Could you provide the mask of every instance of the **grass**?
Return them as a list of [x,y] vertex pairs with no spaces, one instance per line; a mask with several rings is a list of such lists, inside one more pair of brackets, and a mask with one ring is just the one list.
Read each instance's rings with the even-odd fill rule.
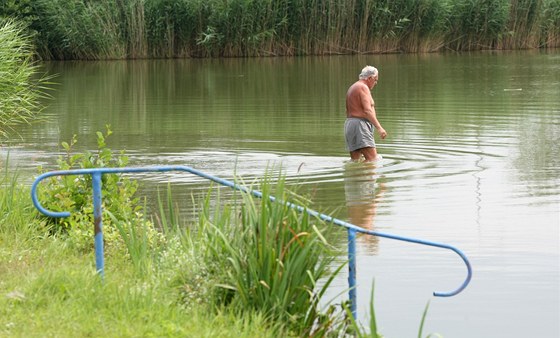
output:
[[[28,189],[19,186],[16,178],[5,172],[0,191],[0,273],[0,336],[28,337],[47,336],[104,336],[111,337],[146,336],[255,337],[300,336],[333,328],[331,320],[328,327],[320,326],[318,302],[323,289],[317,287],[317,280],[329,276],[328,264],[332,261],[322,236],[307,216],[298,215],[281,204],[246,196],[236,205],[222,205],[219,200],[210,202],[210,192],[200,208],[201,216],[199,225],[183,228],[174,225],[175,216],[157,216],[166,225],[154,241],[150,221],[136,226],[125,220],[112,219],[125,244],[124,249],[106,251],[106,265],[104,282],[95,272],[93,252],[76,249],[68,235],[50,232],[43,217],[39,216],[30,203]],[[275,188],[278,197],[285,196],[281,185]],[[236,217],[238,211],[244,214],[241,218]]]
[[[66,336],[143,337],[149,336],[162,337],[190,336],[199,337],[339,337],[344,335],[379,338],[372,292],[370,302],[370,326],[367,330],[348,317],[347,304],[332,304],[325,309],[319,306],[323,294],[344,265],[335,268],[334,259],[339,254],[328,243],[328,225],[305,214],[298,213],[281,202],[272,202],[269,197],[305,205],[305,200],[286,189],[284,178],[279,178],[274,184],[268,175],[256,187],[264,194],[262,199],[238,192],[225,204],[220,197],[220,189],[209,190],[208,194],[198,202],[192,201],[198,208],[198,224],[182,224],[169,188],[164,197],[159,197],[159,214],[141,224],[109,215],[124,244],[120,250],[107,250],[105,256],[105,279],[101,279],[95,270],[93,250],[85,251],[77,248],[69,233],[52,232],[44,218],[32,207],[28,189],[19,185],[17,176],[5,171],[0,181],[0,331],[0,336],[23,337]],[[422,337],[423,326],[428,310],[427,305],[421,321],[418,337]],[[157,223],[159,232],[151,225]]]
[[63,248],[63,243],[48,240],[44,243],[28,248],[26,252],[16,251],[15,255],[2,253],[3,279],[1,283],[2,297],[0,301],[0,335],[20,337],[67,336],[141,337],[150,336],[164,337],[175,336],[190,336],[205,337],[216,336],[271,337],[273,331],[263,318],[257,315],[240,318],[230,313],[221,313],[198,307],[186,310],[175,298],[176,291],[155,281],[138,279],[129,266],[113,260],[106,272],[106,280],[102,284],[91,265],[92,256],[77,257]]
[[230,308],[217,309],[205,300],[194,305],[185,302],[182,296],[185,285],[184,281],[178,282],[183,272],[179,267],[188,265],[190,256],[181,250],[182,246],[161,247],[149,255],[154,259],[159,252],[157,268],[146,269],[140,274],[136,264],[131,264],[129,253],[114,253],[106,257],[107,264],[104,283],[95,272],[93,253],[76,250],[65,237],[48,235],[41,219],[32,206],[29,196],[29,190],[17,185],[17,177],[4,175],[0,192],[0,273],[0,336],[27,337],[61,336],[95,336],[118,337],[148,336],[245,337],[275,337],[288,334],[263,315],[245,310],[241,316]]

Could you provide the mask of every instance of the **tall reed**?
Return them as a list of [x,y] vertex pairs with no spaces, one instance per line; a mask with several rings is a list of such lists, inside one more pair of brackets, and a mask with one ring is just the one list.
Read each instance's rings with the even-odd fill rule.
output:
[[19,4],[0,8],[0,15],[11,15],[31,23],[31,28],[37,32],[37,40],[43,58],[72,59],[142,58],[266,56],[271,55],[314,55],[360,53],[423,52],[446,50],[463,50],[519,48],[558,47],[560,24],[558,17],[559,0],[291,0],[100,0],[96,1],[74,0],[27,0]]
[[5,20],[0,20],[0,75],[0,120],[0,137],[6,137],[8,132],[12,131],[16,125],[33,121],[38,117],[42,109],[41,100],[47,96],[46,89],[49,78],[40,74],[38,63],[33,62],[34,51],[32,43],[24,25],[11,19]]
[[543,4],[543,0],[510,0],[509,16],[505,33],[504,33],[500,42],[500,47],[505,49],[524,48],[531,48],[538,47],[541,33],[539,25],[541,8],[540,8]]
[[541,31],[541,37],[539,46],[543,46],[556,47],[560,46],[560,0],[545,0],[542,7],[542,11],[540,14],[540,19],[539,23]]
[[122,38],[122,22],[115,1],[103,0],[93,2],[78,0],[36,0],[34,7],[36,18],[31,27],[38,32],[37,39],[38,48],[44,58],[61,60],[68,59],[110,59],[127,57],[126,46]]
[[446,44],[450,49],[457,50],[466,50],[491,49],[496,47],[500,37],[504,34],[508,17],[509,0],[458,0],[451,2],[448,32],[446,36]]

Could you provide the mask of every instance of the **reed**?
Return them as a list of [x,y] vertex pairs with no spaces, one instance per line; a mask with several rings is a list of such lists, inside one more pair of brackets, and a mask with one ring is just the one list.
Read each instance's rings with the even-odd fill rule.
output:
[[37,40],[38,48],[44,58],[61,60],[72,59],[81,59],[85,60],[98,59],[119,59],[127,56],[126,44],[123,40],[122,25],[116,3],[109,0],[104,0],[93,2],[78,0],[65,1],[61,0],[36,0],[34,8],[35,19],[31,28],[37,31]]
[[509,18],[507,23],[506,32],[503,36],[500,42],[500,48],[505,49],[515,49],[534,48],[539,46],[541,33],[539,25],[541,8],[543,5],[543,0],[511,0],[509,11]]
[[500,37],[506,33],[506,26],[508,18],[509,0],[458,0],[451,2],[450,10],[450,17],[448,31],[446,38],[446,46],[451,49],[456,50],[469,50],[492,49],[497,47]]
[[544,0],[542,7],[541,5],[540,19],[539,24],[541,32],[540,47],[556,47],[560,46],[560,0]]
[[46,93],[50,78],[40,73],[38,64],[33,61],[34,51],[31,39],[24,25],[11,19],[5,20],[0,20],[0,75],[0,120],[0,137],[5,138],[9,132],[13,132],[15,126],[24,123],[29,123],[38,118],[42,109],[41,99],[48,97]]
[[31,28],[37,32],[37,42],[42,57],[46,59],[168,58],[177,57],[235,57],[289,55],[316,55],[362,53],[428,52],[446,50],[463,50],[558,47],[560,25],[559,14],[560,0],[351,0],[346,1],[324,0],[123,0],[116,1],[100,0],[95,2],[82,0],[28,0],[0,9],[0,16],[10,15],[31,23]]

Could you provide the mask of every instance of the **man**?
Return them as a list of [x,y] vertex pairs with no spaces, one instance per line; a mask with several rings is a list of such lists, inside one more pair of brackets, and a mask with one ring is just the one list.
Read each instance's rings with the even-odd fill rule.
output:
[[373,133],[373,126],[377,129],[382,139],[386,139],[387,133],[383,128],[377,119],[373,99],[370,91],[377,84],[379,75],[377,68],[370,66],[363,68],[358,81],[351,85],[347,92],[346,99],[346,114],[347,118],[344,127],[347,150],[350,152],[350,156],[353,161],[359,161],[363,155],[366,162],[377,160],[377,155],[376,146]]

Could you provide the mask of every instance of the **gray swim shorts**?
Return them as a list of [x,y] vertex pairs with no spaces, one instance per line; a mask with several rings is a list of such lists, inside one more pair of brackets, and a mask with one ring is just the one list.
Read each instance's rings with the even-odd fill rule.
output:
[[344,129],[346,142],[346,146],[348,151],[354,151],[362,148],[369,147],[376,147],[373,134],[373,126],[367,119],[361,118],[347,118],[345,122]]

